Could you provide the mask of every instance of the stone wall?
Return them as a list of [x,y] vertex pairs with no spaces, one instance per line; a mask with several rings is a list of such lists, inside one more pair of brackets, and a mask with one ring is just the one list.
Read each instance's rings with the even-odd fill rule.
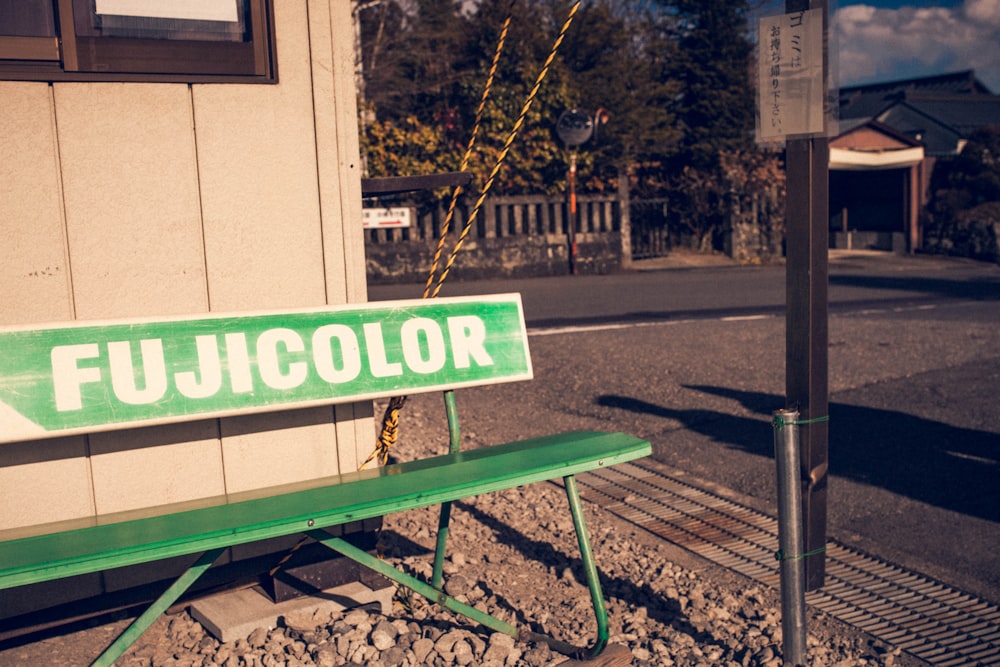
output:
[[[534,277],[570,274],[570,244],[565,203],[562,198],[534,197],[489,199],[474,222],[449,274],[449,280],[468,280],[503,277]],[[442,210],[419,211],[412,207],[410,228],[369,230],[366,235],[366,267],[369,284],[424,283],[432,264],[444,215]],[[575,269],[578,274],[597,274],[615,272],[624,265],[620,207],[615,198],[581,198],[578,202]],[[454,242],[468,218],[468,210],[460,206],[438,267],[439,274],[447,262]]]
[[[465,243],[449,275],[451,280],[472,280],[497,277],[514,278],[565,275],[570,272],[569,247],[566,237],[558,235],[477,239]],[[431,240],[390,244],[368,244],[365,249],[369,284],[422,283],[426,280],[437,244]],[[614,272],[621,268],[622,258],[619,235],[615,233],[577,235],[576,267],[578,274],[602,274]],[[447,259],[446,255],[439,267],[439,273]]]

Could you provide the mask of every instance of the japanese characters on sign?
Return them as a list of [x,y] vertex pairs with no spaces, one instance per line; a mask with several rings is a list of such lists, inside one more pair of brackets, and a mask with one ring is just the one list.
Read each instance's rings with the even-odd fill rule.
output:
[[374,228],[411,227],[411,215],[410,208],[402,207],[395,207],[391,208],[363,208],[362,228]]
[[816,134],[824,132],[824,113],[825,83],[823,73],[823,13],[820,8],[776,16],[762,18],[759,23],[758,41],[759,47],[758,86],[758,138],[763,141],[779,139],[792,135]]

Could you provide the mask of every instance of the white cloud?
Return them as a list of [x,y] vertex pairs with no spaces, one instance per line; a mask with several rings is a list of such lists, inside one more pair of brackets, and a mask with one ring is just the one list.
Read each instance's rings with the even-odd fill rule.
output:
[[1000,0],[967,0],[963,6],[966,16],[975,21],[979,21],[994,27],[1000,26]]
[[995,92],[1000,93],[1000,0],[966,0],[963,4],[953,7],[900,7],[896,9],[882,9],[867,5],[851,5],[839,9],[834,18],[838,46],[839,78],[842,85],[942,74],[973,68],[978,77]]

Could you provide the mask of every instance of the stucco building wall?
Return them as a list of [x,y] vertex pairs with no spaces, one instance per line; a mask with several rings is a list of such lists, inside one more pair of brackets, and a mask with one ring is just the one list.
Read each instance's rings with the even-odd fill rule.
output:
[[[366,291],[350,4],[336,0],[274,3],[278,81],[277,85],[0,81],[0,227],[4,236],[0,273],[0,325],[291,308],[366,301]],[[0,531],[259,488],[354,470],[374,441],[370,402],[0,446]]]

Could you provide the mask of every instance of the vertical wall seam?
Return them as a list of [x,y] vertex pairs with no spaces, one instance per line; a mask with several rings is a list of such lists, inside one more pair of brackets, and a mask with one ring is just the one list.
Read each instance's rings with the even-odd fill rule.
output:
[[[357,263],[352,263],[348,238],[347,229],[350,222],[345,214],[345,195],[348,191],[345,187],[344,176],[338,172],[336,174],[338,182],[339,205],[338,212],[341,218],[341,223],[338,231],[342,252],[344,256],[342,266],[343,292],[342,297],[344,303],[350,303],[354,300],[352,296],[352,267],[357,273]],[[332,148],[335,152],[335,162],[339,165],[341,161],[341,150],[342,146],[341,135],[343,131],[339,124],[338,105],[337,95],[340,91],[336,71],[338,65],[337,50],[337,40],[333,30],[334,18],[331,11],[329,41],[326,46],[329,50],[331,66],[330,79],[332,97],[330,103],[333,108],[333,117],[338,124],[334,136],[336,140],[335,144]],[[355,33],[354,22],[360,20],[360,16],[352,8],[347,14],[352,24],[351,33],[353,39]],[[352,87],[356,87],[354,72],[352,71],[351,81]],[[352,70],[356,69],[358,63],[352,62]],[[357,115],[353,120],[355,129],[357,127]],[[363,268],[361,274],[361,280],[365,279]],[[361,224],[359,219],[356,223]]]
[[[323,280],[324,303],[331,304],[330,270],[327,256],[326,217],[328,210],[325,206],[321,145],[321,129],[318,109],[319,99],[317,92],[317,78],[323,70],[315,65],[317,57],[315,50],[318,46],[313,30],[314,20],[320,20],[314,3],[307,2],[305,7],[309,61],[310,101],[312,110],[313,132],[313,142],[320,243],[321,265]],[[333,458],[337,472],[341,474],[345,470],[341,460],[341,449],[345,439],[341,437],[345,427],[354,422],[341,420],[341,415],[334,405],[328,408],[333,436]],[[332,20],[328,4],[324,18],[326,25],[331,25]]]
[[[68,208],[66,200],[63,167],[61,157],[59,125],[58,113],[56,101],[56,84],[50,82],[49,86],[50,112],[50,121],[52,125],[54,160],[57,174],[56,183],[59,191],[57,195],[60,205],[63,250],[70,311],[72,320],[77,320],[77,310],[73,277],[72,254],[70,248],[70,242],[68,222]],[[86,462],[90,506],[88,514],[93,515],[97,514],[96,487],[92,462],[93,458],[90,435],[82,435],[84,455]],[[103,573],[101,579],[103,587]]]
[[[189,96],[190,120],[194,153],[194,165],[197,197],[202,259],[204,275],[206,305],[208,312],[213,312],[209,268],[208,263],[204,201],[201,176],[197,120],[194,87],[191,83],[187,87]],[[222,437],[221,419],[213,419],[215,435],[222,477],[222,489],[228,493],[228,484],[225,461],[225,450],[223,446]]]
[[313,18],[311,3],[307,2],[305,7],[307,30],[307,50],[310,55],[309,60],[310,101],[312,111],[313,131],[313,143],[319,229],[322,274],[324,278],[323,282],[324,300],[326,304],[330,304],[330,287],[328,278],[328,265],[326,253],[325,224],[325,214],[323,192],[323,180],[321,176],[320,156],[319,122],[317,110],[317,100],[316,81],[317,71],[314,52],[315,42],[312,32]]
[[192,84],[188,84],[190,115],[190,122],[194,152],[194,165],[198,203],[198,210],[202,259],[205,278],[205,292],[207,311],[213,312],[209,274],[205,225],[204,201],[200,168],[200,161],[197,123],[194,96],[194,88]]
[[63,171],[61,157],[58,115],[56,103],[55,84],[49,83],[50,109],[50,121],[52,125],[54,158],[57,174],[58,199],[60,203],[61,225],[63,232],[63,247],[64,261],[66,265],[66,277],[69,296],[71,316],[73,320],[77,320],[77,312],[72,272],[72,259],[70,250],[68,220],[68,209],[65,194]]
[[[329,42],[326,46],[330,51],[332,97],[329,102],[333,108],[332,116],[336,125],[334,136],[336,143],[331,148],[337,168],[332,177],[336,177],[339,200],[337,214],[342,218],[338,231],[343,256],[343,297],[346,303],[367,302],[367,283],[364,238],[363,233],[352,234],[352,224],[360,226],[361,200],[360,177],[355,190],[351,187],[354,171],[360,167],[360,137],[357,142],[344,141],[349,131],[358,132],[357,87],[356,76],[355,23],[361,19],[348,7],[330,2],[328,6],[330,14]],[[339,446],[341,469],[354,470],[366,455],[366,450],[374,441],[375,432],[373,420],[369,417],[375,404],[368,401],[367,406],[353,403],[336,408],[346,428],[340,432]],[[359,162],[345,165],[347,147],[346,143],[358,147],[358,154],[351,157]],[[352,199],[358,197],[356,209],[359,218],[354,219],[349,214],[354,208]],[[345,118],[344,108],[354,109],[349,118]],[[346,63],[350,63],[350,72],[345,72]],[[334,16],[334,5],[340,14]],[[339,40],[335,26],[339,26]]]

